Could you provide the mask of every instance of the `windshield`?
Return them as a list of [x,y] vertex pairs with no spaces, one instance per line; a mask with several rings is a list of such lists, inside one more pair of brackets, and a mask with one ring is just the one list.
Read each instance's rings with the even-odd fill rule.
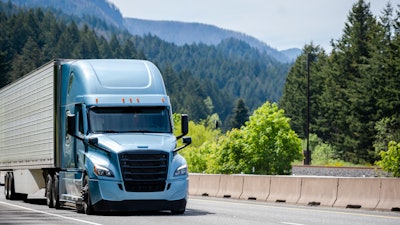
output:
[[119,133],[138,132],[161,133],[171,133],[172,131],[169,112],[166,107],[119,107],[115,108],[105,107],[94,107],[89,110],[89,128],[91,133]]

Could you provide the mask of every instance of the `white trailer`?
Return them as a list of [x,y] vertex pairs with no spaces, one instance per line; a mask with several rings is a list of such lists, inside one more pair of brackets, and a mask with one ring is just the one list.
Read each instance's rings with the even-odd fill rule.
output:
[[[13,177],[12,182],[15,182],[14,188],[15,193],[34,193],[44,186],[42,171],[45,168],[54,168],[54,70],[54,61],[46,64],[15,82],[1,89],[0,90],[0,170],[13,170],[18,176]],[[6,172],[2,171],[3,184]]]

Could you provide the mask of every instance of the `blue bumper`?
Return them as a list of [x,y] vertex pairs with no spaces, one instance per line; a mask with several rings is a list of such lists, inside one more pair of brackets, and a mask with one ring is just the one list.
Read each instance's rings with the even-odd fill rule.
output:
[[89,186],[92,204],[95,211],[109,212],[122,211],[157,211],[162,210],[181,211],[185,209],[188,195],[188,178],[176,179],[167,181],[165,191],[149,192],[129,192],[125,190],[123,182],[110,181],[106,180],[89,180]]

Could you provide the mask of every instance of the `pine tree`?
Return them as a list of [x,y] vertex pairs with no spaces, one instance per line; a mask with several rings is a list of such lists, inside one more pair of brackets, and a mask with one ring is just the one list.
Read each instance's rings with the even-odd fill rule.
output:
[[249,116],[249,110],[246,106],[243,99],[241,98],[239,99],[238,99],[235,107],[233,111],[233,116],[230,121],[230,124],[231,128],[239,128],[244,125],[247,120],[248,122]]
[[370,4],[365,3],[364,0],[359,0],[353,7],[348,17],[348,21],[345,25],[343,37],[334,45],[332,56],[338,68],[338,76],[333,78],[336,85],[340,87],[337,94],[339,98],[334,100],[339,101],[339,106],[341,112],[336,119],[338,124],[337,129],[332,131],[334,137],[332,141],[333,145],[340,149],[341,155],[345,160],[357,163],[362,163],[371,160],[369,153],[372,149],[372,144],[374,133],[374,123],[369,122],[374,120],[376,99],[372,92],[370,91],[374,84],[375,75],[366,73],[366,69],[369,65],[369,60],[373,51],[371,48],[371,43],[375,44],[378,42],[377,35],[379,31],[379,27],[375,18],[370,11]]
[[[321,105],[324,104],[320,97],[323,90],[323,86],[326,79],[326,74],[319,72],[327,59],[327,55],[325,53],[319,46],[315,46],[311,43],[310,45],[306,45],[303,49],[303,54],[299,56],[288,74],[284,88],[282,97],[279,104],[281,108],[285,110],[285,115],[291,119],[290,123],[292,128],[301,138],[305,138],[306,134],[307,110],[307,60],[310,60],[310,120],[310,126],[314,127],[318,126],[316,121],[322,122],[323,118],[320,114]],[[315,127],[314,132],[319,131]]]
[[379,44],[373,45],[374,53],[370,61],[371,66],[367,69],[369,74],[379,74],[375,81],[374,96],[375,94],[378,109],[376,113],[378,120],[374,121],[377,134],[375,136],[374,145],[377,158],[380,152],[381,151],[387,151],[389,142],[394,141],[399,142],[400,132],[400,113],[398,109],[400,108],[400,78],[399,74],[400,64],[400,54],[398,50],[400,49],[399,34],[396,30],[400,14],[395,17],[394,10],[389,2],[380,17],[380,25],[382,29],[380,33],[380,40]]
[[35,41],[30,37],[28,37],[28,39],[22,50],[21,54],[17,54],[14,58],[12,64],[12,69],[11,80],[15,80],[31,71],[36,68],[40,66],[43,62],[42,61],[43,55],[42,57],[41,51],[39,47]]

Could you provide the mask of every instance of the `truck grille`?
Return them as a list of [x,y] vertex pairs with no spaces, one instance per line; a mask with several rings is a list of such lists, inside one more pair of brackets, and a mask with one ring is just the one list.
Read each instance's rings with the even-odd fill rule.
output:
[[161,151],[157,151],[148,150],[144,151],[137,151],[126,153],[119,154],[119,158],[124,182],[125,190],[129,192],[153,192],[164,191],[166,185],[166,181],[168,172],[168,154]]

